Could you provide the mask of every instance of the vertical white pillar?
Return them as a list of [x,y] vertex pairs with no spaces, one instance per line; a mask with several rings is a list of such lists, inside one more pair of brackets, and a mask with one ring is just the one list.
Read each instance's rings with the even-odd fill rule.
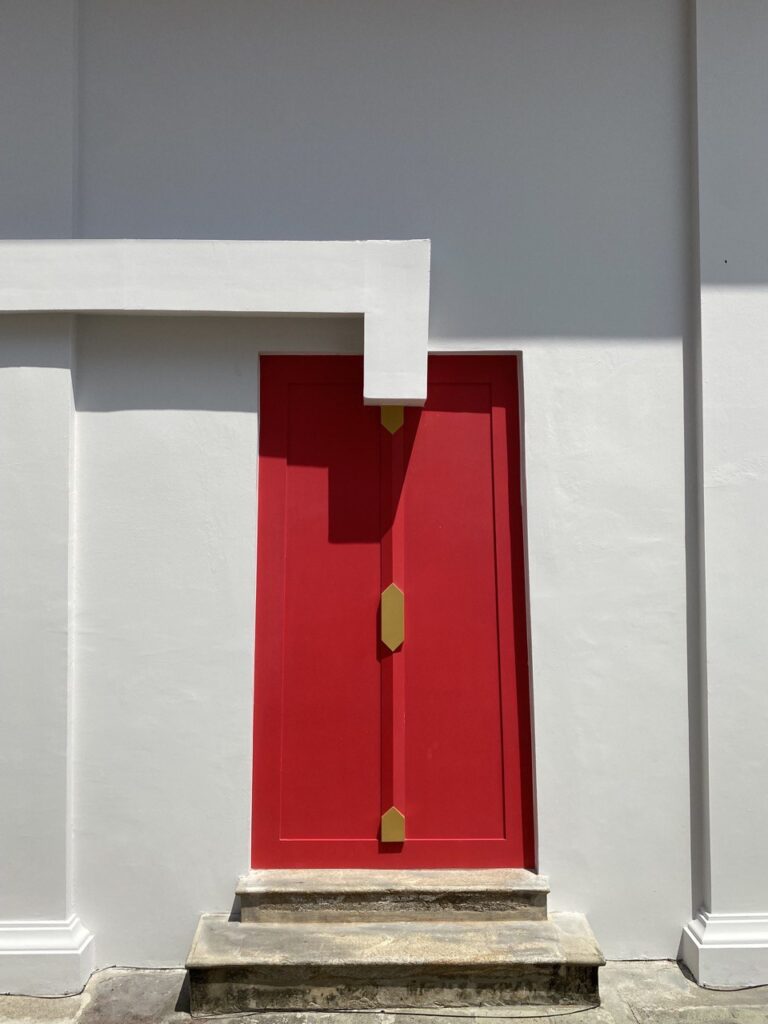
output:
[[0,890],[0,992],[56,994],[80,990],[92,968],[92,938],[73,912],[71,897],[71,660],[69,648],[72,456],[74,416],[72,382],[73,318],[66,315],[0,317],[0,638],[2,694],[0,721],[0,806],[2,810]]
[[768,612],[768,58],[768,4],[763,0],[696,0],[695,15],[699,205],[701,348],[701,517],[704,590],[702,699],[703,711],[705,873],[701,909],[685,929],[681,951],[700,984],[731,987],[768,983]]

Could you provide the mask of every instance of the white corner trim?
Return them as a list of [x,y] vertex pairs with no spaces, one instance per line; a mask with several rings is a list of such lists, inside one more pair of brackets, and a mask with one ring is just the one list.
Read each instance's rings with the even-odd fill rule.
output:
[[0,993],[31,995],[65,995],[81,991],[94,967],[93,936],[73,914],[69,919],[58,921],[26,921],[0,922]]
[[422,405],[426,397],[430,240],[376,241],[213,241],[191,240],[69,240],[21,240],[0,242],[0,313],[47,312],[277,314],[360,314],[364,316],[364,396],[366,403]]
[[681,957],[700,985],[716,988],[740,988],[768,984],[768,913],[713,914],[701,909],[694,919],[684,926],[681,945]]

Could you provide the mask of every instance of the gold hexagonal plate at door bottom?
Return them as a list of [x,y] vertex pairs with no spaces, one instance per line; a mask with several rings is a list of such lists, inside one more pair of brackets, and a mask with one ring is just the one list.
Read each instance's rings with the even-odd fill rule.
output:
[[384,813],[381,818],[381,842],[386,843],[402,843],[405,839],[405,816],[393,805],[389,810]]

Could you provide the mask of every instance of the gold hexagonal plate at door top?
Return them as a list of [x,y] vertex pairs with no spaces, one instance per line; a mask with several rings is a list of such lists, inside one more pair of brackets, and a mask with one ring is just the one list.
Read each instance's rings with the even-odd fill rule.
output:
[[383,643],[393,652],[404,642],[404,594],[393,582],[381,593],[380,612],[381,638]]
[[381,842],[386,843],[402,843],[405,839],[405,817],[394,805],[382,815],[380,830]]
[[387,429],[389,433],[394,435],[403,425],[404,421],[404,407],[401,405],[381,406],[381,423]]

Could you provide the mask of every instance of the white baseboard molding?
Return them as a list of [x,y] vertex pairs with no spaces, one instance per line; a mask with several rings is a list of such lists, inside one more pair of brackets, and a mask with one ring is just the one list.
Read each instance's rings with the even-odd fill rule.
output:
[[58,921],[0,921],[0,993],[44,996],[73,994],[81,991],[93,970],[94,959],[93,936],[73,914],[69,919]]
[[681,945],[681,957],[700,985],[707,987],[733,989],[768,984],[768,913],[730,914],[715,914],[702,910],[683,930]]

